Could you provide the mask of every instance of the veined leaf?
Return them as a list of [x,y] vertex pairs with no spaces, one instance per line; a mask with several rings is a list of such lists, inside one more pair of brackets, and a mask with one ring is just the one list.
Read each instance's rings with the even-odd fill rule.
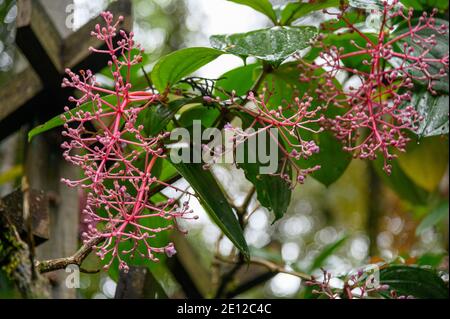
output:
[[311,42],[317,35],[317,28],[307,26],[297,27],[280,27],[275,27],[248,32],[228,35],[215,35],[210,38],[211,45],[215,48],[223,51],[243,57],[252,56],[275,65],[279,65],[283,61],[297,52],[310,46]]
[[[438,33],[433,30],[427,28],[415,33],[415,37],[408,36],[400,40],[395,43],[398,51],[402,52],[402,45],[406,43],[415,50],[411,54],[415,56],[422,56],[426,58],[436,59],[440,59],[449,52],[449,36],[448,32],[441,34]],[[410,24],[414,26],[420,23],[418,18],[410,21],[401,23],[389,38],[393,39],[410,31],[409,26]],[[448,95],[449,93],[449,78],[447,74],[446,75],[434,81],[433,89],[444,93]],[[434,37],[435,44],[426,49],[417,43],[416,37],[429,38],[430,36]],[[442,63],[429,63],[428,72],[433,75],[438,74],[443,67]],[[448,31],[449,22],[442,19],[436,18],[435,21],[436,27],[443,25],[445,25]],[[395,59],[395,58],[388,61],[395,66],[398,66],[404,63],[403,59]],[[415,69],[407,71],[416,76],[423,76],[423,72]],[[424,81],[419,81],[420,84],[425,85],[429,84]],[[446,68],[447,73],[449,68]]]
[[310,13],[315,11],[333,7],[339,7],[342,0],[314,0],[316,1],[304,2],[291,2],[286,5],[281,13],[280,25],[288,25],[294,21]]
[[424,137],[447,134],[449,133],[449,95],[432,96],[428,91],[424,90],[413,94],[411,103],[423,118],[420,122],[417,134],[420,137]]
[[191,48],[182,49],[171,53],[161,58],[154,67],[151,73],[151,79],[157,90],[162,92],[167,88],[173,85],[183,78],[210,62],[214,60],[221,55],[225,53],[215,49],[203,47],[193,47]]
[[195,191],[199,198],[200,202],[212,220],[241,252],[246,258],[249,258],[249,250],[243,234],[243,231],[232,209],[224,195],[222,190],[218,184],[210,171],[203,169],[202,164],[190,163],[180,163],[176,164],[172,163],[179,173],[182,175]]
[[[28,140],[30,141],[35,136],[43,133],[57,127],[64,125],[65,121],[62,117],[68,119],[75,114],[80,111],[85,111],[83,112],[89,111],[96,112],[97,108],[92,101],[90,101],[61,114],[54,117],[45,123],[34,128],[28,133]],[[117,99],[116,95],[107,95],[102,97],[105,101],[111,104],[115,105]],[[109,111],[111,109],[106,105],[101,106],[105,112]]]
[[395,290],[398,295],[410,296],[410,295],[416,298],[431,299],[447,299],[449,295],[448,289],[444,282],[434,270],[412,266],[400,265],[392,265],[380,271],[380,284],[387,284],[389,288]]

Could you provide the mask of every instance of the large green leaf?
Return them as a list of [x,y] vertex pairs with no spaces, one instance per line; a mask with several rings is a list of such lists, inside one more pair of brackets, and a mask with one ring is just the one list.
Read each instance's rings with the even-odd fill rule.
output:
[[[321,169],[312,173],[311,176],[323,184],[328,186],[335,182],[345,171],[352,159],[351,153],[342,150],[342,144],[329,132],[325,131],[318,133],[314,133],[307,130],[299,130],[300,136],[306,140],[314,140],[320,149],[319,153],[314,154],[307,159],[301,159],[297,161],[300,167],[307,168],[320,165]],[[295,63],[284,64],[267,77],[268,88],[273,94],[269,101],[269,107],[274,108],[292,101],[295,95],[302,96],[306,91],[315,98],[315,89],[321,84],[319,80],[313,83],[307,83],[299,82],[300,73]],[[324,113],[327,118],[332,118],[344,110],[330,106]],[[318,130],[320,126],[317,124],[311,124],[307,127],[314,130]],[[315,108],[320,102],[315,99],[312,104]]]
[[270,63],[277,65],[289,57],[303,49],[308,47],[317,34],[317,28],[307,26],[297,27],[281,27],[277,26],[271,28],[258,30],[245,33],[226,35],[215,35],[210,38],[211,45],[215,48],[233,54],[244,57],[252,56]]
[[349,0],[348,2],[350,6],[355,8],[369,10],[381,10],[383,7],[383,1],[381,0]]
[[450,202],[446,201],[440,204],[436,207],[424,218],[416,229],[416,235],[420,235],[426,230],[436,225],[441,221],[448,217],[449,209],[449,203]]
[[[61,114],[54,117],[48,121],[32,129],[28,134],[28,140],[30,141],[35,136],[43,133],[57,127],[64,125],[65,121],[64,118],[68,119],[80,111],[85,111],[83,112],[89,111],[94,112],[98,109],[94,102],[90,101]],[[107,95],[102,97],[105,101],[111,104],[116,104],[117,98],[115,95]],[[106,105],[101,106],[105,112],[109,111],[111,109]]]
[[339,7],[342,0],[315,0],[317,1],[303,2],[292,2],[287,4],[282,11],[281,14],[280,25],[288,25],[294,21],[314,11],[321,10],[332,7]]
[[201,125],[207,128],[212,126],[220,115],[220,111],[218,109],[204,106],[205,105],[193,105],[184,110],[183,109],[178,122],[183,127],[187,128],[193,125],[193,121],[196,120],[201,121]]
[[[403,44],[406,43],[415,50],[409,54],[416,56],[423,56],[427,58],[440,59],[449,52],[449,36],[448,32],[440,34],[431,29],[426,28],[417,32],[416,32],[414,37],[408,36],[396,42],[396,50],[402,52]],[[410,21],[406,21],[400,24],[395,31],[391,34],[390,38],[393,39],[410,31],[410,24],[414,26],[419,24],[419,18]],[[433,89],[448,94],[449,92],[449,78],[447,74],[439,79],[434,81]],[[419,37],[427,39],[432,36],[436,42],[436,45],[425,48],[418,44],[416,38]],[[429,67],[428,72],[433,75],[439,74],[440,70],[444,67],[441,63],[429,63]],[[445,25],[448,31],[449,22],[436,17],[435,22],[436,26]],[[398,66],[404,63],[403,59],[396,59],[395,58],[388,61],[393,65]],[[410,73],[416,76],[422,76],[424,72],[417,70],[409,70]],[[427,85],[426,81],[419,81],[420,84]],[[445,69],[448,73],[448,68]]]
[[225,53],[215,49],[203,47],[193,47],[191,48],[182,49],[169,54],[161,58],[154,67],[151,73],[151,79],[156,89],[161,92],[178,82],[179,80],[195,71],[201,67],[214,60],[221,55]]
[[447,134],[449,133],[449,95],[442,95],[434,96],[427,91],[423,90],[413,94],[411,103],[423,118],[420,122],[417,134],[420,137],[424,137]]
[[232,209],[224,195],[222,190],[209,170],[204,170],[202,164],[190,163],[172,163],[178,172],[182,175],[195,191],[199,198],[200,202],[210,217],[214,222],[242,253],[247,259],[249,256],[249,250],[243,234],[243,231]]
[[[313,138],[322,151],[312,156],[307,160],[299,160],[299,165],[304,168],[321,165],[321,169],[312,173],[312,177],[327,186],[336,181],[344,172],[351,161],[352,157],[350,153],[343,151],[341,143],[331,134],[327,132],[316,134],[306,131],[301,132],[302,137],[309,140]],[[266,77],[266,84],[271,96],[267,103],[268,107],[274,109],[281,105],[288,103],[292,103],[294,96],[298,95],[302,96],[306,91],[310,92],[314,92],[315,87],[309,87],[310,84],[303,83],[299,81],[300,74],[296,63],[287,63],[282,65]],[[222,80],[218,81],[216,86],[219,93],[220,89],[229,92],[234,88],[233,83],[239,83],[236,93],[239,95],[245,95],[251,87],[256,77],[255,73],[262,67],[258,64],[251,64],[234,69],[221,76]],[[339,110],[330,107],[326,112],[327,117],[334,117]],[[314,129],[319,128],[315,125]]]
[[388,285],[390,289],[392,289],[396,291],[398,295],[408,296],[412,296],[416,298],[429,299],[447,299],[449,295],[448,289],[444,282],[434,270],[412,266],[400,265],[392,265],[380,271],[380,283]]
[[165,105],[161,103],[157,105],[148,108],[144,111],[142,116],[138,117],[138,124],[143,124],[145,133],[150,136],[157,134],[163,130],[168,123],[178,111],[182,107],[189,104],[198,103],[202,103],[202,97],[197,97],[195,98],[182,98],[171,101]]
[[[355,32],[345,32],[347,33],[331,34],[327,34],[325,38],[321,42],[328,47],[336,46],[338,48],[344,48],[344,53],[350,53],[360,51],[360,47],[366,47],[367,42],[362,36]],[[343,59],[342,62],[346,67],[353,69],[359,70],[365,72],[370,72],[370,65],[366,65],[363,61],[366,60],[370,62],[371,58],[369,54],[359,54],[348,58]],[[308,60],[312,61],[316,59],[323,50],[323,47],[313,47],[304,58]],[[376,35],[369,33],[365,33],[365,36],[370,39],[374,43],[378,42]],[[352,43],[354,42],[356,46]]]
[[228,1],[248,6],[259,12],[263,13],[265,15],[275,24],[276,24],[277,20],[276,14],[269,0],[228,0]]
[[[249,146],[249,139],[246,143],[239,145],[240,150],[244,150],[245,158],[243,163],[238,163],[238,167],[242,168],[246,177],[255,187],[259,203],[274,213],[275,218],[274,222],[283,217],[286,212],[291,200],[292,190],[288,182],[277,175],[267,174],[261,174],[261,167],[268,165],[257,161],[254,164],[247,159],[251,158],[258,159],[259,150],[257,148],[253,149]],[[282,169],[281,156],[281,152],[278,148],[278,144],[274,146],[278,149],[277,166],[278,164],[277,174],[283,173],[292,178],[292,169],[288,165],[282,173]],[[253,121],[253,118],[247,114],[240,114],[243,124],[243,129],[247,129]],[[270,143],[277,143],[266,133],[266,154],[270,147]],[[259,124],[252,127],[256,130],[260,128]],[[253,143],[257,146],[261,146],[261,143]],[[281,140],[277,141],[282,144],[284,143]],[[259,134],[258,138],[262,138]]]
[[400,0],[401,3],[408,7],[411,7],[416,10],[423,11],[430,11],[435,8],[439,9],[440,11],[444,11],[449,8],[449,4],[448,0]]
[[253,84],[257,78],[258,74],[261,70],[262,66],[258,63],[254,63],[239,67],[229,71],[220,76],[219,80],[216,82],[216,86],[215,95],[216,95],[224,99],[228,98],[232,91],[234,90],[237,96],[241,96],[246,95],[251,88]]

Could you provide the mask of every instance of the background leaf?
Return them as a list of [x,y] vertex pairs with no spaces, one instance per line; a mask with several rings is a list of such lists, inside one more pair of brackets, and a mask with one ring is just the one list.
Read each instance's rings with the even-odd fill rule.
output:
[[325,246],[321,251],[314,259],[309,269],[311,271],[315,270],[324,265],[324,263],[328,257],[329,257],[339,249],[345,243],[348,238],[348,236],[343,236],[334,242]]
[[448,219],[449,207],[449,202],[448,201],[444,202],[443,202],[436,207],[424,218],[416,229],[416,235],[420,235],[426,230],[436,225],[447,217]]
[[228,0],[228,1],[248,6],[259,12],[263,13],[265,15],[275,24],[276,24],[277,20],[276,14],[269,0]]
[[399,195],[399,197],[410,202],[411,203],[417,205],[424,205],[427,203],[428,195],[427,191],[420,187],[411,180],[405,173],[399,165],[397,160],[393,160],[391,163],[392,167],[391,175],[387,175],[383,169],[383,158],[379,155],[376,160],[372,161],[375,170],[383,182]]
[[169,54],[161,58],[154,67],[151,73],[151,79],[157,90],[163,92],[168,87],[172,86],[184,77],[190,74],[206,64],[214,60],[224,53],[222,52],[211,48],[201,47],[194,47],[190,48],[182,49]]
[[397,160],[400,167],[405,173],[415,184],[429,192],[433,192],[439,185],[447,169],[448,165],[449,152],[448,149],[448,138],[437,136],[420,139],[416,141],[412,141],[407,145],[406,152],[400,154]]

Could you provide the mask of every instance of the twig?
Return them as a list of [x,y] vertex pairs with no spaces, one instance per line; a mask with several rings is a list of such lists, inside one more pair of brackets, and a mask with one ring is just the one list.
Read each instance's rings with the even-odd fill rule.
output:
[[[312,279],[313,278],[309,275],[301,272],[293,271],[286,270],[283,266],[279,265],[267,260],[259,258],[251,258],[248,263],[266,267],[268,270],[274,273],[283,273],[295,276],[308,281]],[[231,264],[238,264],[240,260],[232,260],[225,258],[221,256],[216,256],[216,259]]]

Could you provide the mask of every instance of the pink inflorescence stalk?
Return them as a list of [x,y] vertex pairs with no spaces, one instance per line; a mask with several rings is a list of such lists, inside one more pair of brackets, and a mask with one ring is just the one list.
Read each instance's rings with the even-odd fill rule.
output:
[[[448,27],[444,24],[438,24],[435,18],[436,10],[430,14],[424,13],[419,19],[414,19],[412,9],[406,11],[396,0],[388,2],[384,1],[380,11],[373,10],[372,14],[378,14],[380,18],[379,30],[370,37],[346,18],[346,7],[340,13],[331,13],[346,24],[348,33],[353,34],[362,41],[351,40],[350,44],[353,48],[348,52],[343,48],[325,44],[325,40],[318,42],[321,49],[320,59],[312,63],[304,63],[306,72],[301,79],[306,82],[318,77],[307,71],[323,68],[326,72],[319,76],[325,79],[324,84],[316,90],[318,97],[325,101],[326,106],[333,105],[344,108],[347,112],[330,120],[330,126],[338,138],[344,142],[344,149],[351,152],[358,158],[375,159],[380,152],[384,158],[384,169],[389,175],[392,167],[388,162],[397,156],[392,150],[404,151],[409,139],[406,132],[416,130],[422,118],[410,103],[413,95],[414,82],[422,82],[431,93],[436,94],[434,87],[437,81],[447,76],[449,61],[449,52],[439,52],[440,58],[430,54],[430,50],[435,50],[437,45],[436,36],[448,34]],[[344,89],[336,84],[336,75],[342,72],[359,80],[357,84]],[[361,57],[364,68],[353,69],[345,62],[356,57]],[[404,20],[400,26],[406,31],[388,37],[394,29],[391,23],[395,20]],[[367,45],[357,45],[362,42]]]
[[[80,186],[88,191],[86,208],[83,210],[90,228],[83,235],[85,240],[102,239],[97,247],[97,254],[102,259],[109,255],[113,256],[105,267],[109,267],[114,259],[118,259],[120,269],[128,270],[128,266],[122,257],[126,255],[133,256],[137,253],[144,258],[159,261],[154,253],[165,253],[170,257],[176,252],[172,242],[163,247],[155,247],[150,243],[160,232],[177,227],[176,218],[189,218],[190,211],[186,201],[180,208],[173,199],[157,204],[150,200],[152,187],[157,185],[170,186],[154,177],[153,173],[156,161],[164,156],[161,141],[165,133],[152,137],[146,137],[143,125],[136,125],[139,114],[145,109],[160,100],[158,95],[143,91],[131,91],[130,75],[131,67],[141,62],[141,51],[133,39],[133,33],[127,34],[123,31],[119,30],[120,40],[115,41],[118,24],[123,18],[114,23],[111,12],[103,12],[102,16],[106,23],[105,27],[96,26],[92,35],[106,44],[107,49],[103,50],[91,48],[93,52],[109,55],[111,59],[108,63],[115,84],[113,89],[102,88],[91,71],[81,71],[80,76],[66,69],[68,77],[63,80],[62,87],[71,87],[81,92],[81,97],[68,99],[78,106],[87,102],[91,105],[89,110],[75,110],[63,117],[66,122],[63,134],[69,139],[62,144],[65,159],[73,164],[82,168],[85,177],[75,181],[63,179],[63,182],[72,187]],[[148,226],[150,220],[162,227]]]
[[[321,106],[316,107],[312,106],[312,98],[305,94],[302,98],[295,97],[292,103],[274,108],[268,106],[271,94],[264,88],[263,93],[257,96],[251,91],[246,95],[247,104],[234,103],[234,96],[231,97],[230,103],[241,111],[250,116],[250,123],[245,129],[227,124],[224,129],[233,131],[234,147],[237,148],[239,144],[244,143],[250,139],[263,132],[278,146],[278,151],[281,153],[279,166],[280,168],[277,173],[271,174],[280,177],[290,184],[293,189],[298,183],[303,184],[307,175],[321,168],[319,164],[308,168],[301,168],[298,162],[302,159],[306,159],[319,152],[319,147],[314,140],[307,140],[302,137],[302,131],[307,131],[310,133],[319,133],[323,130],[320,125],[324,120],[324,116],[319,114],[322,108]],[[222,151],[210,150],[215,152],[218,156],[223,155]],[[274,135],[271,129],[278,129],[278,136]],[[278,152],[275,154],[270,154],[270,156],[278,156]],[[289,173],[293,170],[293,176]]]

